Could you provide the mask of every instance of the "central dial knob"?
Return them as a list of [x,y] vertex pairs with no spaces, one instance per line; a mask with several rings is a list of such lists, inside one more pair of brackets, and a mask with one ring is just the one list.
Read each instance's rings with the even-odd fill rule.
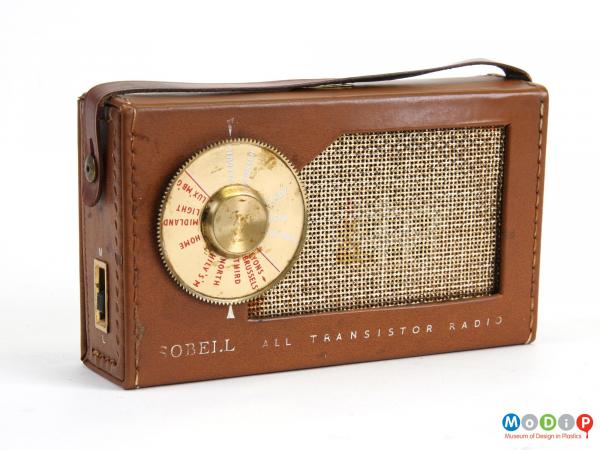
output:
[[203,236],[210,247],[218,254],[228,257],[239,257],[253,252],[263,240],[268,228],[268,209],[260,194],[248,186],[240,184],[232,184],[219,189],[209,200],[202,213],[201,227]]

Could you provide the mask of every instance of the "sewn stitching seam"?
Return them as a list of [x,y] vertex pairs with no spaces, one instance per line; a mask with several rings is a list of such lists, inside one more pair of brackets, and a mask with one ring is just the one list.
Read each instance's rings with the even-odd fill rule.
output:
[[96,357],[98,359],[105,362],[106,363],[113,367],[117,365],[117,361],[114,359],[94,348],[92,348],[92,355]]
[[135,186],[135,148],[134,144],[135,138],[135,129],[136,109],[128,102],[133,114],[131,121],[130,136],[130,147],[131,155],[130,159],[131,201],[132,233],[132,252],[133,274],[133,312],[134,324],[133,328],[134,338],[134,365],[135,369],[134,384],[137,389],[139,386],[139,334],[137,293],[138,274],[136,252],[136,245],[137,241],[136,226]]
[[544,110],[544,102],[540,101],[540,111],[538,129],[538,153],[537,162],[536,185],[536,193],[533,238],[532,261],[532,270],[530,294],[530,315],[529,334],[525,344],[530,343],[533,337],[534,314],[535,306],[536,276],[537,263],[538,241],[539,208],[540,202],[541,167],[542,155],[543,130]]
[[116,281],[115,286],[115,308],[116,316],[115,320],[117,352],[116,360],[120,360],[120,335],[119,331],[120,327],[120,305],[119,301],[120,297],[120,282],[121,278],[122,262],[119,262],[119,257],[118,253],[119,249],[120,214],[118,204],[118,198],[117,167],[118,163],[117,156],[118,149],[117,148],[117,128],[116,124],[113,124],[113,149],[112,153],[113,167],[113,201],[115,217],[114,223],[115,233],[114,239],[115,245],[115,266],[116,264],[115,277]]

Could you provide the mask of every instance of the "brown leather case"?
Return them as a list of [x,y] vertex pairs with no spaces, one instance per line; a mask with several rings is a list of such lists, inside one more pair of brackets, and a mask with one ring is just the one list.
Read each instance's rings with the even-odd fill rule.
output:
[[[80,271],[81,281],[81,358],[87,367],[124,388],[131,388],[287,370],[526,343],[535,339],[540,248],[542,199],[548,107],[548,93],[520,69],[487,61],[474,61],[430,70],[331,80],[303,80],[243,85],[199,85],[139,82],[122,82],[96,86],[79,100]],[[233,305],[234,319],[227,319],[227,307],[200,302],[179,289],[165,271],[157,250],[156,225],[158,206],[168,180],[185,160],[204,146],[231,137],[253,138],[275,145],[299,170],[317,156],[335,139],[345,132],[464,127],[502,125],[507,127],[505,158],[499,293],[488,297],[375,309],[325,313],[265,320],[248,320],[247,304]],[[504,70],[506,76],[491,75],[471,78],[376,83],[469,64],[492,64]],[[108,262],[109,334],[94,327],[94,257]],[[320,337],[350,330],[369,331],[370,339],[325,341]],[[381,330],[432,326],[432,332],[381,337]],[[90,153],[98,160],[98,177],[90,184],[84,175],[84,163]]]

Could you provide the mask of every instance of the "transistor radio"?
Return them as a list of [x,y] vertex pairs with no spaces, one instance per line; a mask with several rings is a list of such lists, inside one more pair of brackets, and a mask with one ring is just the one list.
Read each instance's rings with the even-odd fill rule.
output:
[[[360,77],[223,85],[133,81],[107,83],[94,87],[79,100],[79,161],[82,360],[89,368],[125,388],[130,388],[507,345],[530,343],[535,338],[545,144],[548,109],[548,93],[519,68],[485,60],[475,60],[431,69]],[[414,81],[402,79],[467,65],[495,65],[504,75]]]

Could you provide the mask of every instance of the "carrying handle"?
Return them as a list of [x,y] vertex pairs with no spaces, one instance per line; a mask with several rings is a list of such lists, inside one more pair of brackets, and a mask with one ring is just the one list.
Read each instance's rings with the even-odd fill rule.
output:
[[81,182],[82,190],[82,198],[85,205],[92,206],[98,202],[101,192],[101,187],[104,175],[104,150],[98,138],[99,133],[98,128],[101,111],[107,99],[115,95],[132,93],[173,92],[206,93],[246,93],[291,91],[296,89],[324,87],[343,84],[380,82],[404,79],[461,67],[485,65],[497,67],[503,71],[506,79],[531,81],[529,74],[523,70],[513,66],[484,59],[474,59],[432,68],[383,74],[337,78],[291,80],[252,83],[208,84],[165,82],[143,81],[123,81],[100,84],[89,90],[84,96],[82,130],[84,146],[80,163],[84,176]]

